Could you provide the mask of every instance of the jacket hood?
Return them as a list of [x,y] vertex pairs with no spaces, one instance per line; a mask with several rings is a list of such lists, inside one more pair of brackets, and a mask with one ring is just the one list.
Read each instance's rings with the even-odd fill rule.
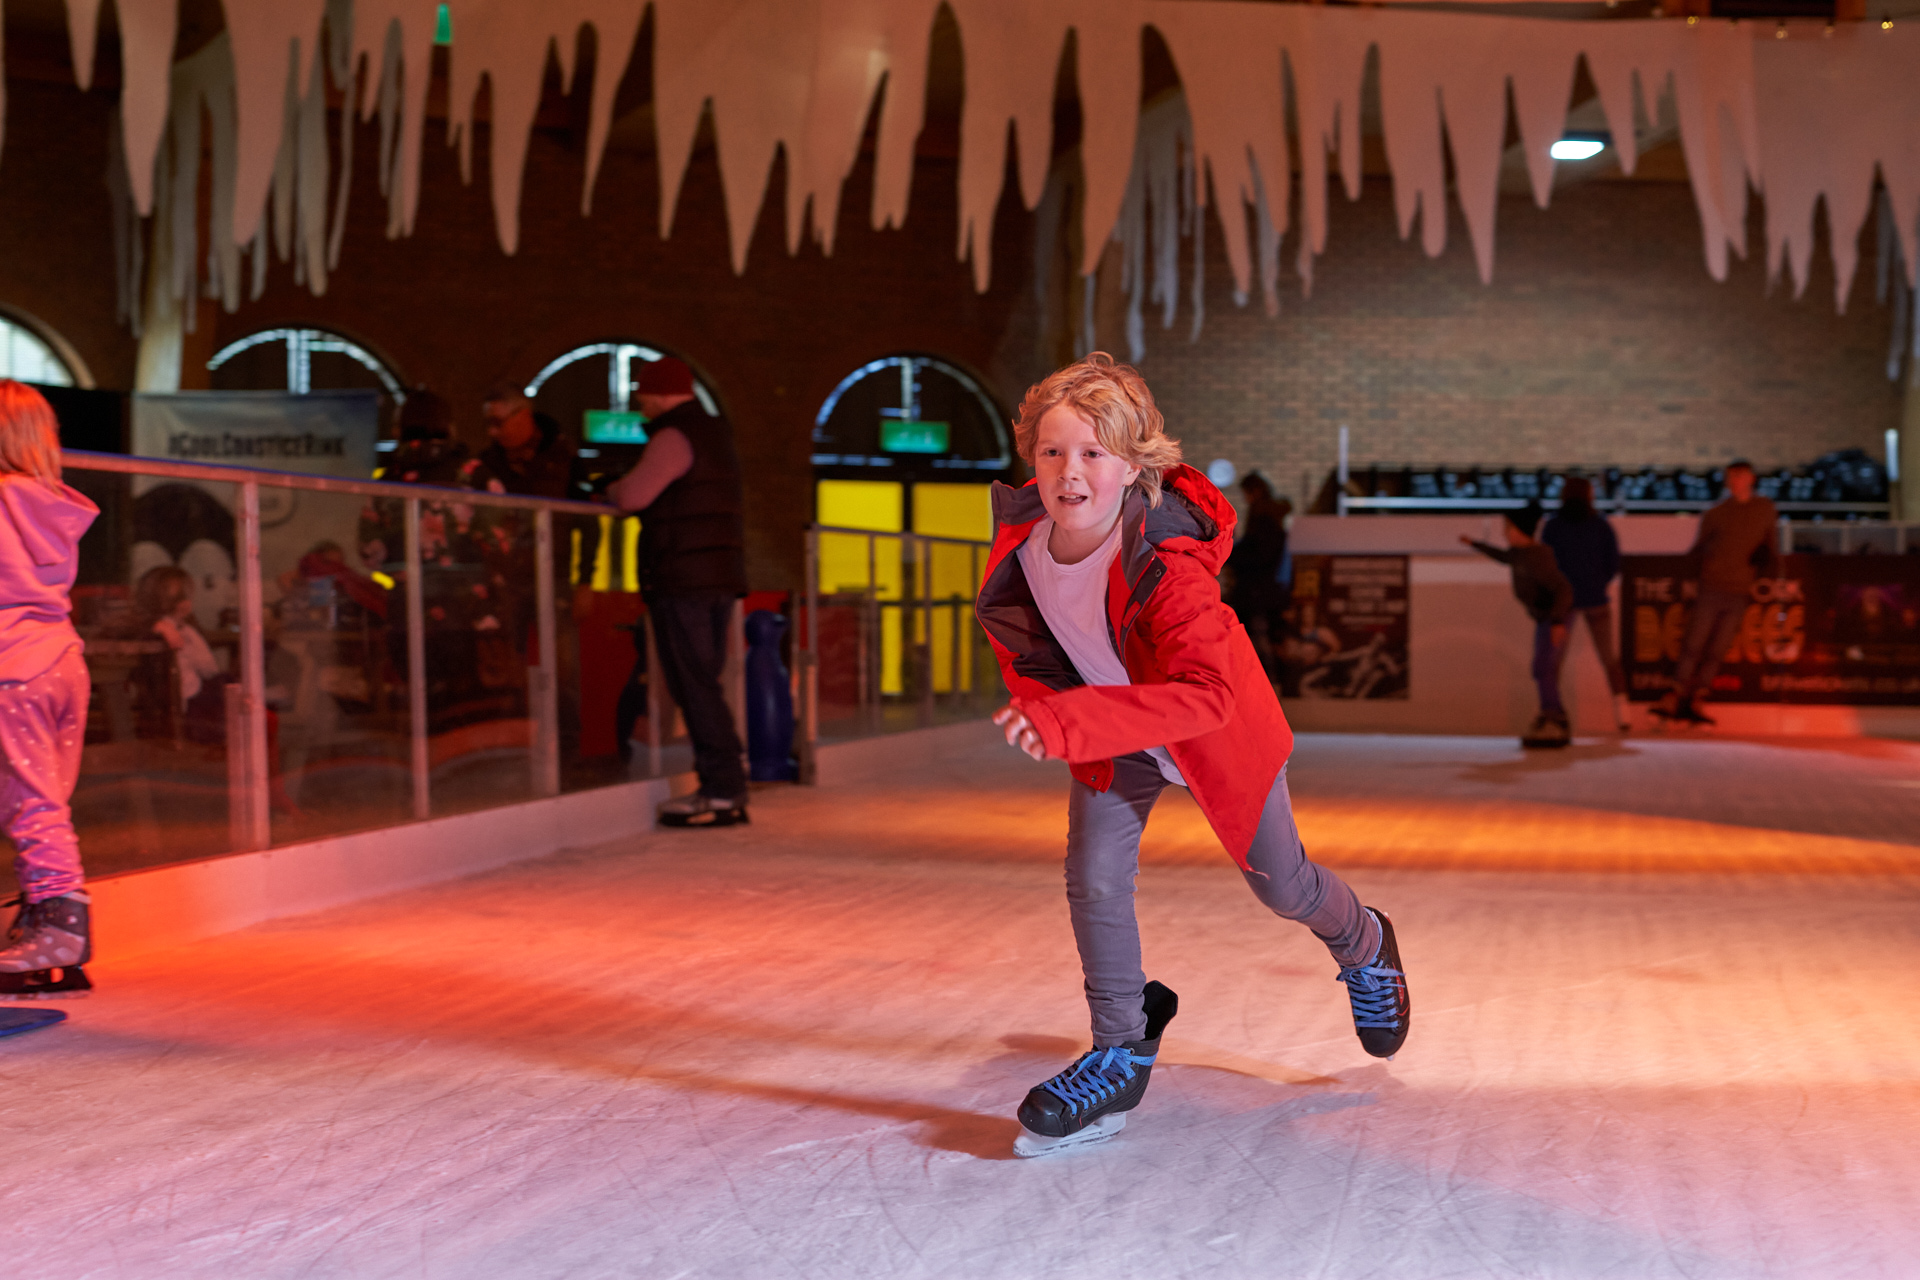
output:
[[49,567],[70,559],[82,534],[99,514],[98,506],[65,483],[56,491],[25,475],[0,475],[0,507],[34,564]]
[[[1232,549],[1232,533],[1238,517],[1230,502],[1202,473],[1183,463],[1162,473],[1162,500],[1158,507],[1148,507],[1144,495],[1130,490],[1122,502],[1123,552],[1131,562],[1143,551],[1190,555],[1217,577]],[[1034,524],[1046,514],[1036,479],[1016,488],[996,481],[991,490],[995,525],[1017,529]]]

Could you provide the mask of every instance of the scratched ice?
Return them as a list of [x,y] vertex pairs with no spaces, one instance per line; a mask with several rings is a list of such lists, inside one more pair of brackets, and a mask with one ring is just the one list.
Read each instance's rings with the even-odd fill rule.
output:
[[100,991],[65,1026],[0,1043],[10,1122],[0,1133],[6,1274],[87,1277],[378,1277],[1889,1276],[1911,1273],[1920,1192],[1920,1042],[1896,995],[1916,960],[1916,747],[1671,741],[1583,744],[1539,767],[1498,740],[1303,737],[1292,775],[1307,844],[1399,920],[1418,1011],[1410,1046],[1390,1065],[1360,1054],[1328,959],[1302,931],[1263,915],[1182,795],[1161,802],[1139,890],[1150,969],[1183,997],[1150,1093],[1122,1136],[1072,1157],[1014,1162],[1012,1105],[1083,1045],[1084,1017],[1059,888],[1063,774],[1013,757],[984,730],[982,744],[908,780],[762,793],[752,828],[660,834],[234,935],[175,953],[96,965]]

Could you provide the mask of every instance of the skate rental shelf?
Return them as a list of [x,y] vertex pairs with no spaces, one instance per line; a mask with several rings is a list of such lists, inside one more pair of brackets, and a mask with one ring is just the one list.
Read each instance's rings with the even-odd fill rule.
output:
[[[1304,730],[1363,732],[1520,734],[1537,711],[1537,697],[1529,672],[1533,623],[1513,597],[1507,569],[1460,544],[1461,535],[1499,545],[1503,540],[1499,515],[1298,516],[1293,520],[1288,547],[1293,556],[1407,556],[1407,653],[1406,698],[1288,697],[1284,704],[1290,722]],[[1768,736],[1920,738],[1920,706],[1869,706],[1792,703],[1714,702],[1711,709],[1721,734]],[[1615,733],[1608,687],[1584,625],[1573,627],[1561,684],[1576,736]],[[1692,544],[1698,516],[1652,514],[1609,516],[1624,556],[1682,556]],[[1635,730],[1654,729],[1644,701],[1633,703]],[[1611,590],[1617,638],[1621,615],[1620,580]]]

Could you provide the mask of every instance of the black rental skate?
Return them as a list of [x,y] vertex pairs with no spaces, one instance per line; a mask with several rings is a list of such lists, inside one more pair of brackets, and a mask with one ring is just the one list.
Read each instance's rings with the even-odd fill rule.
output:
[[660,825],[674,827],[722,827],[749,822],[745,795],[734,798],[716,798],[698,791],[669,801],[658,806],[657,815]]
[[1095,1047],[1062,1072],[1031,1090],[1017,1112],[1023,1131],[1013,1144],[1016,1157],[1031,1157],[1052,1154],[1102,1142],[1125,1128],[1126,1114],[1142,1100],[1164,1031],[1178,1010],[1177,994],[1155,980],[1144,985],[1143,1003],[1148,1022],[1142,1039],[1106,1048]]
[[1372,1056],[1391,1059],[1404,1044],[1410,1027],[1410,996],[1391,921],[1384,911],[1367,906],[1367,910],[1380,924],[1381,942],[1374,959],[1365,965],[1341,969],[1337,978],[1348,986],[1356,1032],[1365,1050]]
[[82,966],[91,959],[90,920],[90,899],[83,890],[71,894],[31,904],[18,897],[11,903],[19,908],[0,952],[0,999],[76,998],[93,989]]
[[1544,712],[1537,716],[1521,739],[1522,747],[1534,749],[1562,748],[1570,745],[1571,738],[1569,724],[1565,716]]

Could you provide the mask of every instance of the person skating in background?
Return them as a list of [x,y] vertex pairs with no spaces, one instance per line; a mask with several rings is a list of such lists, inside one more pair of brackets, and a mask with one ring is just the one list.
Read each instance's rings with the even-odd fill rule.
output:
[[1697,567],[1699,588],[1671,691],[1652,707],[1653,714],[1665,720],[1711,725],[1715,722],[1700,709],[1723,659],[1740,631],[1756,580],[1777,573],[1776,533],[1777,513],[1772,501],[1755,493],[1756,475],[1750,462],[1735,459],[1723,471],[1727,496],[1702,516],[1689,557]]
[[996,535],[976,607],[1012,697],[995,718],[1009,742],[1037,760],[1065,760],[1071,771],[1065,868],[1069,909],[1092,1020],[1093,1048],[1029,1093],[1019,1109],[1018,1155],[1043,1154],[1111,1137],[1142,1098],[1177,996],[1145,976],[1133,898],[1141,838],[1153,804],[1168,784],[1187,786],[1259,900],[1278,915],[1307,925],[1330,951],[1348,991],[1357,1034],[1368,1054],[1391,1058],[1410,1027],[1410,1000],[1392,926],[1384,912],[1363,906],[1347,883],[1307,858],[1292,816],[1286,774],[1293,734],[1244,630],[1221,600],[1217,575],[1232,544],[1234,508],[1201,473],[1183,464],[1143,378],[1097,352],[1028,390],[1015,428],[1018,451],[1037,473],[1023,488],[992,487]]
[[[1620,571],[1619,543],[1611,524],[1595,510],[1591,480],[1570,476],[1563,487],[1560,507],[1541,532],[1541,541],[1552,549],[1557,566],[1573,587],[1573,612],[1584,620],[1609,684],[1617,728],[1624,733],[1630,729],[1625,677],[1615,641],[1609,586]],[[1568,644],[1559,647],[1559,661],[1563,665]]]
[[642,366],[636,382],[637,399],[651,436],[637,465],[608,489],[609,501],[642,517],[638,557],[641,590],[653,623],[662,678],[684,718],[694,747],[699,790],[659,806],[660,821],[672,826],[724,826],[747,821],[747,786],[740,739],[721,682],[735,601],[746,593],[742,481],[731,428],[725,418],[707,413],[695,395],[691,369],[682,361],[670,356]]
[[0,999],[78,994],[92,987],[82,967],[91,959],[90,903],[70,803],[80,767],[90,687],[83,642],[71,623],[71,589],[77,573],[79,539],[100,513],[94,503],[62,482],[57,421],[40,393],[12,379],[0,379],[0,753],[0,817],[14,846],[19,908],[0,948]]
[[1530,501],[1523,509],[1505,515],[1506,547],[1498,547],[1462,535],[1461,541],[1488,556],[1509,566],[1513,592],[1535,623],[1531,670],[1538,692],[1540,712],[1522,738],[1523,745],[1534,747],[1559,747],[1571,742],[1570,725],[1558,687],[1558,671],[1568,631],[1567,621],[1575,600],[1572,586],[1557,565],[1552,549],[1534,539],[1544,513],[1538,504]]
[[1266,479],[1255,470],[1241,478],[1240,487],[1248,505],[1245,526],[1226,563],[1233,575],[1228,602],[1248,634],[1271,680],[1279,677],[1278,647],[1283,633],[1283,615],[1288,602],[1286,588],[1279,580],[1287,548],[1286,518],[1291,512],[1290,504],[1275,498]]

